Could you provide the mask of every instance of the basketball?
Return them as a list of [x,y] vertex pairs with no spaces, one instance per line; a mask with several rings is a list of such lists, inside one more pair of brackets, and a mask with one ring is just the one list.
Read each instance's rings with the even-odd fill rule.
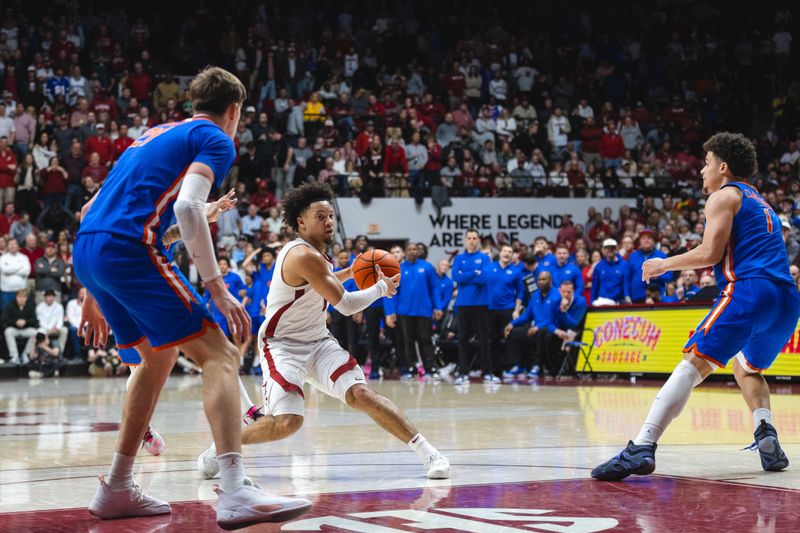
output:
[[375,270],[375,265],[380,266],[381,270],[385,276],[392,277],[400,272],[400,265],[394,256],[385,250],[377,249],[365,252],[357,256],[352,266],[353,277],[356,284],[360,290],[369,288],[377,282],[378,276]]

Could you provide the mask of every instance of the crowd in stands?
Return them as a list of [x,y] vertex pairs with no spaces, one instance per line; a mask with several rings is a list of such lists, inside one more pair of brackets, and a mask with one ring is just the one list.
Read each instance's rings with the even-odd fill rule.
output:
[[[366,204],[375,196],[437,196],[627,197],[633,204],[617,213],[589,211],[585,222],[566,221],[555,242],[512,243],[510,263],[536,274],[528,287],[540,288],[542,263],[573,266],[573,291],[592,305],[684,301],[715,286],[711,272],[670,273],[645,286],[636,275],[646,257],[686,252],[701,241],[703,232],[702,141],[721,128],[746,133],[758,148],[759,172],[751,180],[781,218],[794,276],[800,250],[800,91],[791,29],[798,15],[783,3],[771,2],[746,16],[730,5],[722,11],[708,3],[641,5],[633,2],[567,5],[402,1],[388,9],[344,3],[322,8],[313,2],[215,3],[200,6],[181,0],[160,5],[155,17],[127,7],[107,8],[80,0],[44,8],[15,4],[0,13],[0,287],[5,340],[0,358],[22,363],[37,361],[34,373],[55,374],[57,357],[90,357],[103,374],[120,372],[113,347],[90,354],[77,343],[82,286],[71,274],[71,245],[83,205],[97,192],[123,152],[152,126],[191,117],[185,81],[208,62],[236,72],[249,91],[235,140],[238,157],[223,187],[236,189],[239,209],[224,213],[213,228],[219,253],[249,291],[259,281],[252,278],[288,239],[278,205],[285,189],[313,179],[328,182],[340,196],[359,196]],[[199,280],[184,250],[176,245],[173,261],[195,283]],[[383,321],[391,334],[393,319],[374,311],[364,313],[362,327]],[[487,241],[480,248],[493,260],[504,253]],[[551,272],[551,292],[560,290],[560,278]],[[364,245],[343,245],[351,256]],[[483,328],[469,319],[460,328]],[[485,340],[494,351],[498,334]]]

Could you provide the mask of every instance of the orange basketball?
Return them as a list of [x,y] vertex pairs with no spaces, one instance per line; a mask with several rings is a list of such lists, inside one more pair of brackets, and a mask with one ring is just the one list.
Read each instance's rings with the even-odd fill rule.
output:
[[353,278],[359,289],[367,289],[376,283],[378,279],[375,269],[376,263],[380,268],[384,275],[388,277],[392,277],[400,272],[400,265],[394,256],[388,252],[380,249],[377,249],[365,252],[356,257],[352,265]]

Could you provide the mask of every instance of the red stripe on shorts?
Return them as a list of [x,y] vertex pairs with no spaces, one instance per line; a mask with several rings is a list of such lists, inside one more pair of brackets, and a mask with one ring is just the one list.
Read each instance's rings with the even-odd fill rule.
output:
[[266,361],[267,361],[270,377],[282,387],[287,392],[291,392],[293,391],[299,393],[304,399],[304,393],[302,388],[295,384],[288,381],[277,369],[272,355],[265,341],[263,352]]
[[335,383],[341,375],[353,369],[357,366],[357,362],[351,355],[346,363],[342,365],[338,368],[331,374],[330,379]]

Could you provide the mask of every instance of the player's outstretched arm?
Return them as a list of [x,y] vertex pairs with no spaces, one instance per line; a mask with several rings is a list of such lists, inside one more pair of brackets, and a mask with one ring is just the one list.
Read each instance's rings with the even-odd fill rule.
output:
[[710,194],[705,207],[706,227],[701,244],[696,248],[683,254],[664,259],[651,259],[643,263],[642,272],[642,280],[646,282],[668,271],[696,269],[711,266],[722,260],[727,245],[729,240],[733,224],[733,219],[741,204],[741,193],[737,188],[729,187]]
[[[206,217],[209,224],[215,222],[221,213],[229,210],[236,206],[238,199],[234,197],[236,191],[232,188],[228,193],[214,202],[206,203]],[[181,240],[181,232],[178,224],[174,224],[166,230],[162,238],[162,243],[167,249],[175,242]]]

